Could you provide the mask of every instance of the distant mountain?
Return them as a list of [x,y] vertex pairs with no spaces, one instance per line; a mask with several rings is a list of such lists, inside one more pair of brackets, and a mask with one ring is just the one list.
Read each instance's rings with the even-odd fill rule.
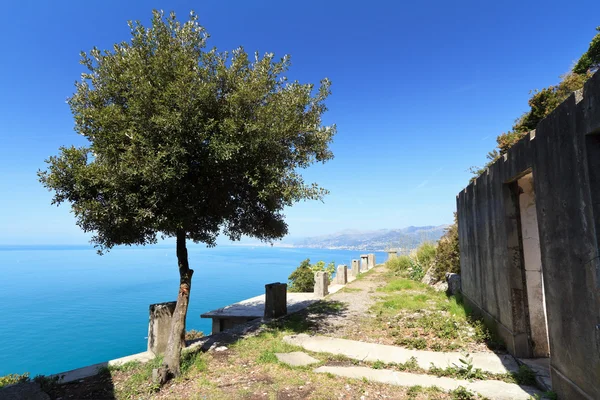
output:
[[448,225],[441,225],[439,226],[426,226],[418,227],[412,226],[400,229],[387,229],[371,231],[347,230],[339,232],[333,234],[297,239],[290,243],[295,247],[340,249],[359,250],[383,251],[389,248],[395,248],[407,250],[415,248],[420,244],[427,241],[435,242],[443,235]]

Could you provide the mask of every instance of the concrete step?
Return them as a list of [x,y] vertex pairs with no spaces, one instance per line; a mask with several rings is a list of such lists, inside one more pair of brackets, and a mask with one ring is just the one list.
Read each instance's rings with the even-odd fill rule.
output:
[[521,386],[500,381],[471,381],[403,372],[381,369],[375,369],[364,367],[349,367],[323,366],[315,369],[314,372],[319,373],[329,373],[338,376],[357,379],[367,379],[368,381],[386,384],[409,387],[413,386],[432,387],[437,387],[443,390],[448,391],[455,390],[461,386],[471,391],[479,394],[493,400],[529,400],[533,395],[542,395],[538,390],[532,387],[525,386]]
[[[371,362],[380,361],[386,363],[404,363],[414,357],[421,368],[426,370],[430,369],[431,365],[442,369],[456,364],[460,366],[460,360],[465,358],[464,354],[457,352],[439,352],[419,350],[414,350],[393,346],[320,336],[311,336],[304,334],[285,336],[284,341],[291,344],[300,346],[309,351],[330,353],[345,356],[352,359]],[[482,352],[470,354],[473,366],[486,372],[498,374],[510,372],[517,372],[519,368],[514,358],[509,355],[501,355],[493,353]]]

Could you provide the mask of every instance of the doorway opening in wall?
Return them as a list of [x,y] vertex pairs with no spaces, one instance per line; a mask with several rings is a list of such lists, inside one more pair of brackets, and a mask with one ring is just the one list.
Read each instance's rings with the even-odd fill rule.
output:
[[534,359],[530,361],[537,365],[530,365],[534,370],[549,369],[549,360],[550,354],[545,296],[543,280],[543,267],[541,257],[539,232],[533,176],[531,172],[518,179],[519,194],[518,198],[523,259],[524,276],[527,295],[527,304],[529,319],[529,341],[531,345],[531,353]]

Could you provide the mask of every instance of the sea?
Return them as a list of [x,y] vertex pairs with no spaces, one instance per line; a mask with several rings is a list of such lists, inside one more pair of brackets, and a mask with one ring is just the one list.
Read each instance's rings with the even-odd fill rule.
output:
[[[146,247],[118,247],[101,256],[90,246],[0,246],[0,375],[29,372],[32,377],[39,374],[49,375],[145,351],[147,347],[149,304],[176,300],[179,280],[174,245],[160,244]],[[201,319],[200,314],[264,293],[264,284],[275,282],[286,282],[290,273],[305,259],[351,265],[350,260],[360,257],[361,251],[223,245],[211,248],[191,243],[188,247],[190,266],[194,271],[187,321],[187,330],[195,329],[210,334],[211,319]],[[384,253],[376,253],[377,261],[384,260]]]

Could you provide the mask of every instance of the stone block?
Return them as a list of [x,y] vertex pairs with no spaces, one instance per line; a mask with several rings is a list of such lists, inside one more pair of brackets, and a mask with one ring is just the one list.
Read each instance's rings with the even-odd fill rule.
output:
[[459,274],[451,273],[446,273],[446,278],[448,285],[447,294],[450,295],[455,295],[460,292],[461,292],[461,278]]
[[357,277],[360,273],[360,260],[356,259],[354,259],[352,260],[351,269],[351,275],[355,277]]
[[348,279],[347,276],[347,266],[345,265],[338,265],[336,275],[336,279],[335,279],[337,284],[344,285],[346,284]]
[[329,282],[328,273],[320,271],[315,273],[315,278],[314,293],[316,297],[325,297],[328,293],[328,288]]
[[287,284],[278,282],[265,285],[265,301],[264,316],[267,318],[276,318],[287,314]]
[[371,253],[369,253],[367,258],[368,264],[368,269],[370,269],[374,268],[376,264],[375,259],[375,254]]
[[368,270],[368,255],[365,254],[360,256],[360,272],[364,272]]
[[163,354],[166,349],[171,327],[171,319],[176,307],[176,301],[171,302],[152,304],[149,307],[149,317],[148,340],[148,345],[147,350],[156,355]]

